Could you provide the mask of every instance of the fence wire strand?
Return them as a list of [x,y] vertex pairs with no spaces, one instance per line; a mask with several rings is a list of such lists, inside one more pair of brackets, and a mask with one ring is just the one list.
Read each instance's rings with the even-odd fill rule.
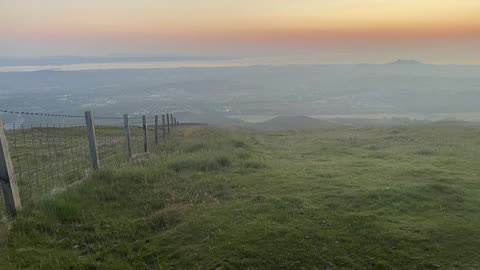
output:
[[117,166],[126,160],[126,146],[125,139],[123,118],[113,119],[108,119],[100,118],[95,120],[95,128],[97,143],[97,150],[99,157],[99,161],[102,166]]

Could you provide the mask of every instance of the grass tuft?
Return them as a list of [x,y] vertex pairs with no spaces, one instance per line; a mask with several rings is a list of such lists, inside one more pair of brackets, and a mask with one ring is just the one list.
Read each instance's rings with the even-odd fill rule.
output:
[[171,169],[176,172],[186,171],[190,170],[191,171],[199,170],[197,171],[213,171],[222,169],[230,166],[231,164],[229,157],[223,155],[217,156],[194,155],[196,156],[187,156],[174,159],[176,160],[169,161],[168,166]]
[[248,160],[242,163],[242,164],[244,168],[253,169],[261,169],[266,167],[266,166],[263,162],[254,160]]

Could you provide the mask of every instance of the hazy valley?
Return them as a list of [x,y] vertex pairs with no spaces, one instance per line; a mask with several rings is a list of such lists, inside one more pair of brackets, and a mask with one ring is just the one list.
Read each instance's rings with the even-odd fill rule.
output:
[[263,65],[244,67],[133,69],[67,71],[48,70],[29,72],[0,72],[0,101],[2,108],[16,111],[63,112],[78,114],[86,110],[94,110],[97,114],[118,115],[125,113],[138,114],[142,113],[153,114],[166,111],[175,111],[183,115],[183,121],[197,121],[237,125],[243,120],[257,122],[283,115],[306,115],[326,119],[387,119],[394,118],[405,122],[406,118],[420,120],[440,120],[444,119],[471,120],[480,120],[480,66],[438,65],[428,65],[413,61],[399,61],[382,65],[359,64],[355,65],[289,65],[283,66]]

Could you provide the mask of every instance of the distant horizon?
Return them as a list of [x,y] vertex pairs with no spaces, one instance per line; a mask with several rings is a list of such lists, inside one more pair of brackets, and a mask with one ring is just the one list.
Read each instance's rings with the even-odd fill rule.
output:
[[365,61],[340,61],[317,61],[317,57],[309,57],[309,55],[270,55],[268,56],[256,55],[212,54],[182,54],[168,53],[164,54],[120,53],[113,54],[98,54],[80,55],[71,54],[33,55],[0,55],[0,66],[4,66],[3,61],[23,61],[27,60],[31,61],[46,60],[68,60],[72,61],[79,60],[111,60],[115,62],[122,60],[134,61],[138,60],[147,61],[183,61],[206,60],[213,61],[247,59],[291,59],[294,61],[302,61],[320,64],[388,64],[399,61],[413,61],[421,64],[440,65],[480,65],[480,62],[476,63],[468,62],[459,62],[453,61],[449,62],[441,61],[429,61],[422,58],[400,57],[386,57],[386,59]]
[[[391,64],[406,65],[456,65],[475,66],[480,64],[458,63],[430,63],[415,59],[407,59],[397,58],[386,61],[378,62],[353,62],[349,63],[319,62],[300,60],[293,58],[291,60],[272,57],[269,58],[237,56],[215,55],[145,55],[124,54],[120,55],[92,55],[88,56],[74,55],[57,55],[30,57],[24,57],[0,56],[0,72],[7,70],[10,66],[14,72],[16,68],[29,67],[47,69],[53,69],[71,66],[74,71],[77,66],[79,70],[96,68],[89,68],[88,65],[100,65],[98,69],[109,69],[108,64],[112,65],[110,69],[122,69],[127,68],[129,64],[138,64],[139,67],[132,68],[141,68],[142,63],[146,64],[145,68],[164,68],[187,67],[216,67],[215,62],[220,67],[229,67],[229,62],[232,67],[242,66],[269,65],[274,66],[297,65],[387,65]],[[169,65],[162,65],[162,63],[169,63]],[[153,63],[159,63],[158,67]],[[127,66],[127,67],[121,67],[122,64]],[[120,67],[115,67],[116,63]],[[276,63],[275,60],[281,60]]]

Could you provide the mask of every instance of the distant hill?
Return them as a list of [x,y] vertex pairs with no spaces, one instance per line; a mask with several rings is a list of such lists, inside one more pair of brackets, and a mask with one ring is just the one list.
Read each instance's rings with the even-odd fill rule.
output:
[[390,65],[423,65],[425,64],[416,60],[411,60],[401,59],[397,59],[399,60],[389,63],[387,64]]
[[176,112],[175,115],[181,123],[202,123],[223,126],[245,126],[247,123],[241,120],[232,118],[225,117],[224,115],[217,113],[203,113],[181,112]]
[[180,112],[176,112],[175,114],[178,120],[184,123],[203,123],[220,126],[225,126],[244,127],[259,130],[281,130],[296,129],[317,128],[331,126],[343,125],[334,122],[336,121],[325,120],[304,116],[278,116],[265,122],[253,123],[248,122],[238,119],[226,117],[221,114],[215,113],[202,113]]
[[272,119],[263,122],[252,124],[249,127],[256,129],[265,130],[274,130],[299,129],[316,128],[334,126],[339,125],[331,121],[319,119],[306,116],[279,116]]

